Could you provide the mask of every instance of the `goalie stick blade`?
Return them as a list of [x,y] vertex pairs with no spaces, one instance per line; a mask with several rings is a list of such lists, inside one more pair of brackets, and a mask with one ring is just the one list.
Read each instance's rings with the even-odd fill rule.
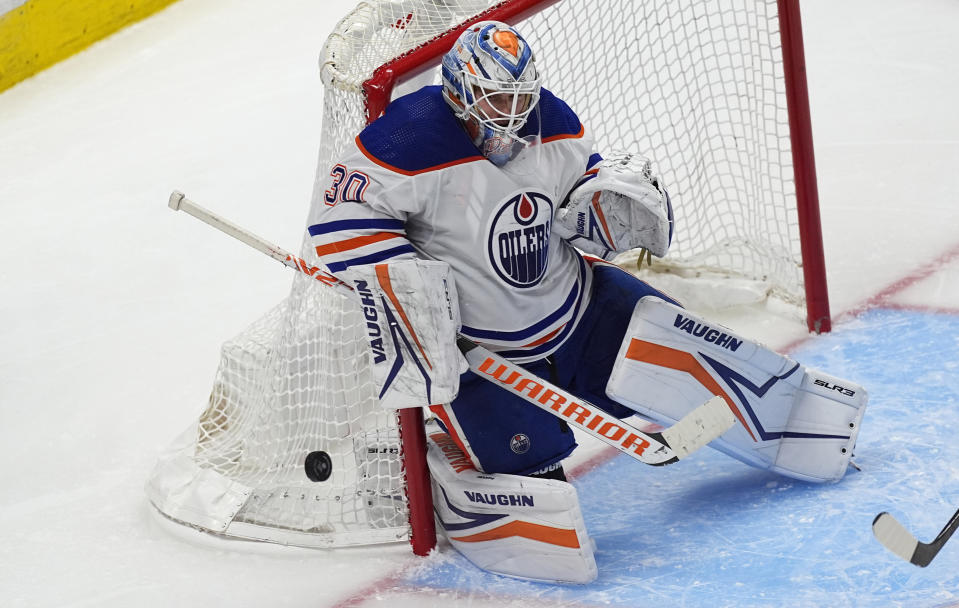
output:
[[876,516],[872,526],[874,535],[886,548],[906,561],[921,567],[925,567],[932,561],[959,526],[959,511],[957,511],[947,524],[932,542],[924,543],[917,540],[915,536],[905,529],[900,522],[887,512],[883,512]]
[[736,423],[736,418],[723,397],[715,396],[689,413],[673,425],[665,429],[659,433],[678,459],[682,459],[722,435]]

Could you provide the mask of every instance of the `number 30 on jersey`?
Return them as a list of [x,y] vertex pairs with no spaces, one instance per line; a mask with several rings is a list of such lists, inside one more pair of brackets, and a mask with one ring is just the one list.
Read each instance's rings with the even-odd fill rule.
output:
[[367,175],[359,171],[349,171],[343,164],[336,164],[331,171],[332,182],[330,188],[325,191],[325,201],[328,206],[333,206],[339,202],[356,202],[361,203],[365,202],[364,195],[370,180]]

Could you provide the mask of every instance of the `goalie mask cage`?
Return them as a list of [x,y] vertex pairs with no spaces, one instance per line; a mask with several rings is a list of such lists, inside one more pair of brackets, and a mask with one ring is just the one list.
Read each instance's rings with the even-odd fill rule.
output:
[[[598,151],[627,150],[649,154],[670,191],[678,222],[668,261],[672,267],[762,281],[772,294],[805,307],[810,330],[830,330],[798,7],[796,0],[603,0],[379,0],[362,2],[338,24],[324,46],[319,63],[325,88],[323,126],[315,188],[321,193],[333,161],[369,120],[377,118],[400,84],[433,68],[466,25],[487,18],[516,24],[532,46],[545,86],[567,100],[596,139]],[[352,301],[298,273],[287,298],[222,348],[221,360],[207,407],[196,422],[162,454],[145,488],[158,511],[176,521],[220,535],[303,546],[324,547],[412,540],[415,553],[427,553],[435,543],[421,410],[386,411],[378,407],[370,377],[362,317]],[[331,463],[326,480],[312,481],[304,471],[309,453],[323,452]],[[317,262],[305,238],[301,256]]]

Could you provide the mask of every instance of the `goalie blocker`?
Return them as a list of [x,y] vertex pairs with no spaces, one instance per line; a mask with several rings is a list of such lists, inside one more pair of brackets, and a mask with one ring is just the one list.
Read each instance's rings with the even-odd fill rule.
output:
[[417,259],[407,259],[380,264],[355,266],[350,269],[349,275],[365,321],[372,376],[380,404],[386,408],[420,407],[452,401],[458,394],[460,374],[466,370],[466,364],[454,342],[460,323],[457,294],[449,265],[445,262]]
[[722,396],[739,422],[709,445],[748,464],[794,478],[816,482],[836,481],[842,478],[850,461],[867,402],[867,393],[860,385],[816,371],[665,301],[650,296],[638,301],[607,386],[607,396],[658,422],[670,425],[710,395]]

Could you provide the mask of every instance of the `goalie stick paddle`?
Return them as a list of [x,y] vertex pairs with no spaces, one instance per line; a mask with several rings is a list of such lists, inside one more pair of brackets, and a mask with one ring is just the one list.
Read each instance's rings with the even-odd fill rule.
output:
[[872,524],[873,532],[878,541],[890,551],[908,562],[921,567],[925,567],[932,561],[959,526],[959,509],[932,542],[926,544],[920,541],[912,534],[893,516],[887,512],[883,512],[877,515]]
[[[659,466],[673,463],[696,451],[721,435],[735,424],[736,418],[722,397],[713,397],[693,410],[673,425],[659,432],[646,433],[556,386],[460,335],[456,342],[474,373],[564,420],[573,426],[645,464]],[[174,190],[169,199],[169,208],[181,210],[286,265],[346,294],[352,293],[352,288],[328,272],[310,264],[195,203],[180,192]]]

